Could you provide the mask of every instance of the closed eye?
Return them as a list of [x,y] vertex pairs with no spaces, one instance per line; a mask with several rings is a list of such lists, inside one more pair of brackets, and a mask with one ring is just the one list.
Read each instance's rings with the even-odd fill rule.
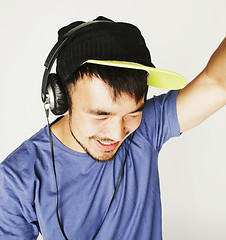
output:
[[103,121],[108,119],[108,117],[104,116],[97,116],[93,117],[94,119],[99,121]]
[[138,111],[140,112],[132,113],[127,115],[126,118],[134,118],[139,117],[142,113],[142,111]]

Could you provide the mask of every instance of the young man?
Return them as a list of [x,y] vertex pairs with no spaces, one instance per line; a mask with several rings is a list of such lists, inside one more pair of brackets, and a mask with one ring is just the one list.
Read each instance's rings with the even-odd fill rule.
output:
[[[151,239],[155,240],[162,239],[161,228],[161,207],[157,157],[164,143],[169,139],[197,125],[225,104],[226,100],[226,43],[225,39],[213,55],[203,72],[183,89],[170,91],[166,94],[147,100],[147,80],[150,85],[171,89],[178,89],[184,87],[184,80],[179,75],[154,68],[143,38],[136,27],[127,23],[117,23],[99,16],[99,18],[90,23],[75,22],[59,31],[59,42],[50,54],[43,81],[42,98],[48,112],[49,107],[54,114],[64,114],[51,125],[51,132],[49,136],[48,126],[42,129],[18,148],[1,164],[0,173],[1,188],[0,193],[0,239],[36,239],[40,231],[45,239]],[[57,56],[57,74],[50,74],[51,64]]]

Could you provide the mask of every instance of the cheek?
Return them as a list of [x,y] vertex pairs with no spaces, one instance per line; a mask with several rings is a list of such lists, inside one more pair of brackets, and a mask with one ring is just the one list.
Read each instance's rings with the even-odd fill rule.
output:
[[129,121],[128,125],[129,127],[131,132],[136,130],[139,126],[141,122],[142,116],[140,116],[134,119],[130,120]]
[[73,111],[71,117],[70,115],[71,121],[71,126],[74,133],[75,134],[80,138],[83,137],[90,137],[88,136],[93,133],[90,132],[92,131],[92,127],[91,127],[89,122],[81,112],[77,111]]
[[132,131],[136,130],[140,125],[142,117],[142,115],[139,116],[134,118],[129,118],[125,120],[126,124],[125,124],[127,127],[128,128]]
[[100,133],[104,132],[104,124],[101,123],[101,122],[84,118],[83,121],[84,133],[85,131],[86,136],[87,136],[91,137]]
[[86,137],[90,137],[95,135],[101,132],[103,132],[104,128],[104,124],[96,121],[96,120],[91,119],[80,112],[74,110],[71,116],[72,122],[72,127],[73,131],[78,133],[81,136]]

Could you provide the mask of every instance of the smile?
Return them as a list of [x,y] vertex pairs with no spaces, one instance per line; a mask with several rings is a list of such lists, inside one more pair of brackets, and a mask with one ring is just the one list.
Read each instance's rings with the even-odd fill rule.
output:
[[95,139],[94,140],[94,141],[98,148],[103,151],[112,151],[116,148],[119,143],[119,141],[112,143],[107,142]]

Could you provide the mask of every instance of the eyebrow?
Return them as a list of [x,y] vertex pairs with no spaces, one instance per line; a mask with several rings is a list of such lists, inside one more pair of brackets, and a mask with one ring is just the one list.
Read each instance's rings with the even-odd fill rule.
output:
[[[104,116],[107,115],[114,115],[110,112],[99,110],[92,109],[88,111],[89,114],[94,115]],[[140,107],[133,111],[127,114],[130,114],[138,112],[143,111],[145,106],[145,103],[143,103]]]

